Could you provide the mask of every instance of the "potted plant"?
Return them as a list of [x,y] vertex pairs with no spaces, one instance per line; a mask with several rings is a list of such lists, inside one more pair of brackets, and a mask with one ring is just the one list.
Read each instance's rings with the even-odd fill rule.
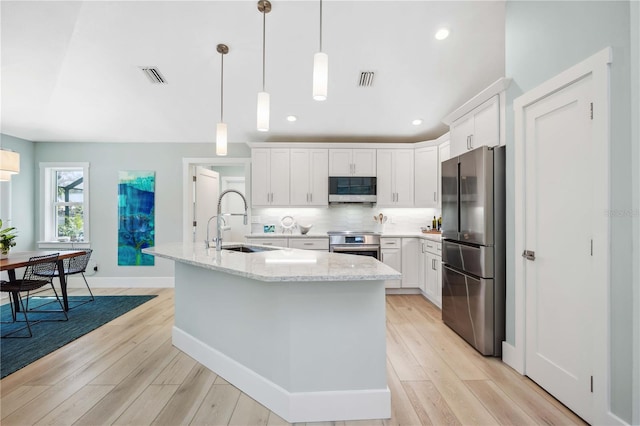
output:
[[9,252],[10,248],[16,245],[15,239],[17,236],[17,232],[15,227],[2,228],[2,221],[0,218],[0,258],[6,258]]

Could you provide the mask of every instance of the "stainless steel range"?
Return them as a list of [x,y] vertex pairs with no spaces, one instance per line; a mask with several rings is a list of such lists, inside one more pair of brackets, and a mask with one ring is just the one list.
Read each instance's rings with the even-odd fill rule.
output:
[[380,260],[380,234],[372,231],[329,231],[329,251],[337,253],[360,255],[370,256]]

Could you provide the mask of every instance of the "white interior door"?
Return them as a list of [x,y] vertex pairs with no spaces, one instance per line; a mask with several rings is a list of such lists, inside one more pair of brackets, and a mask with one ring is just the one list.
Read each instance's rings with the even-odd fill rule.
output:
[[[227,224],[231,228],[223,233],[223,241],[232,242],[243,242],[246,234],[250,234],[250,225],[244,225],[242,216],[231,216],[226,218]],[[223,213],[242,213],[246,210],[241,197],[236,194],[226,194],[222,201],[222,209]],[[245,183],[245,177],[222,177],[222,187],[223,191],[229,189],[234,189],[246,196]]]
[[593,400],[592,387],[593,361],[591,355],[594,350],[591,319],[594,307],[595,281],[593,272],[592,227],[600,225],[591,221],[594,206],[592,168],[595,160],[592,137],[590,111],[593,87],[592,76],[588,75],[524,108],[525,186],[525,248],[535,253],[535,258],[525,262],[526,332],[525,373],[588,422],[592,420]]
[[[212,216],[216,215],[217,209],[217,202],[220,191],[220,182],[219,173],[203,167],[197,166],[195,170],[196,181],[195,179],[194,202],[195,238],[196,243],[202,242],[203,244],[206,239],[207,231],[207,222]],[[209,235],[210,240],[216,236],[216,228],[215,219],[211,221]]]

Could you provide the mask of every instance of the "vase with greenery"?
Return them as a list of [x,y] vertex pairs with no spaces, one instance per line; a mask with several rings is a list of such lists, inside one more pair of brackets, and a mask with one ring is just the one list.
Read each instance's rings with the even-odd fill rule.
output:
[[2,221],[0,218],[0,255],[4,258],[8,255],[10,248],[16,245],[15,239],[17,236],[17,232],[15,227],[9,227],[3,228]]

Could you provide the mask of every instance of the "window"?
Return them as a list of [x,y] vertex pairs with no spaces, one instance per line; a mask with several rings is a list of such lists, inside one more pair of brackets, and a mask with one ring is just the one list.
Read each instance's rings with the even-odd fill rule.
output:
[[89,163],[40,163],[43,196],[42,228],[42,241],[77,242],[89,242]]

